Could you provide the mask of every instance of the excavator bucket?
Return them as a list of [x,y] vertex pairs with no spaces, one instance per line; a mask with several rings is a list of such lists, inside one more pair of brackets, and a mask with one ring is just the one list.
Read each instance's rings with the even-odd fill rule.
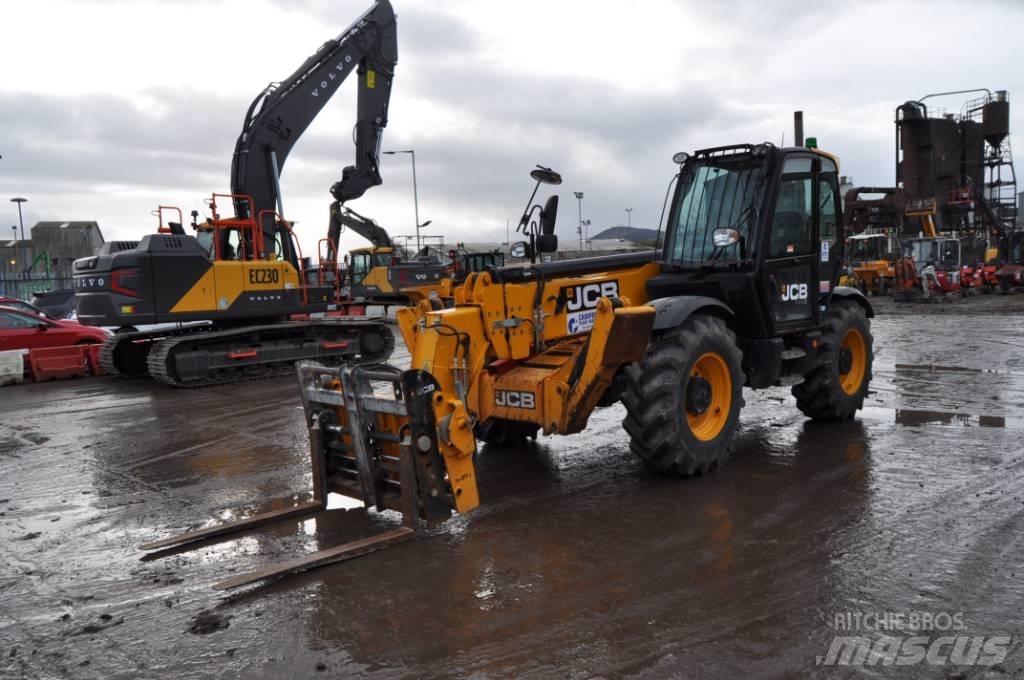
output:
[[142,546],[142,550],[170,552],[188,544],[261,527],[282,520],[310,516],[327,509],[327,494],[337,493],[362,501],[367,508],[401,512],[402,525],[383,533],[330,548],[217,583],[214,588],[222,590],[265,581],[360,556],[414,538],[422,522],[431,527],[448,519],[455,505],[446,478],[444,462],[439,451],[432,400],[439,386],[427,371],[401,370],[385,364],[326,367],[314,362],[300,362],[297,368],[309,435],[313,485],[311,501],[294,507],[256,515],[239,521],[204,528]]

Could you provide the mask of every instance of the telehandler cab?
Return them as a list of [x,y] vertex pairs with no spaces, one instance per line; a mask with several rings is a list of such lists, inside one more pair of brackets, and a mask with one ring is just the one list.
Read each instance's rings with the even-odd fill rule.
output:
[[[665,474],[684,475],[707,472],[727,459],[743,403],[743,389],[790,385],[800,411],[818,421],[848,420],[862,407],[872,372],[871,305],[859,290],[837,286],[844,240],[836,158],[816,149],[759,144],[721,147],[673,157],[679,167],[661,251],[498,268],[471,274],[455,291],[455,306],[439,309],[427,302],[399,311],[398,323],[411,355],[411,368],[349,363],[339,368],[304,361],[298,368],[313,460],[314,500],[307,505],[163,541],[148,547],[165,547],[324,508],[330,491],[404,514],[403,526],[374,538],[351,543],[217,585],[232,587],[352,557],[412,537],[421,519],[431,526],[480,503],[474,465],[477,441],[509,443],[539,434],[572,434],[583,430],[593,409],[622,401],[631,450]],[[518,248],[534,256],[555,250],[556,196],[540,208],[531,198],[519,227],[530,239]],[[558,174],[542,167],[531,174],[539,183],[559,184]]]

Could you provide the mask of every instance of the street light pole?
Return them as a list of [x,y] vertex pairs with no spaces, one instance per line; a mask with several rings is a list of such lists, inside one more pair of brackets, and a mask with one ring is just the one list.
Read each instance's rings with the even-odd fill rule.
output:
[[11,268],[10,273],[12,278],[16,278],[18,260],[20,259],[18,245],[18,229],[17,225],[11,225],[13,238],[12,243],[12,251],[13,257],[10,261]]
[[631,208],[626,208],[625,211],[627,215],[627,226],[631,228],[631,213],[633,209]]
[[578,231],[580,250],[584,249],[583,227],[582,210],[582,201],[585,193],[577,191],[573,194],[578,201],[579,215],[579,222]]
[[414,205],[416,232],[417,252],[421,249],[420,227],[421,227],[418,214],[418,193],[415,158],[415,149],[408,149],[410,150],[388,151],[382,152],[387,155],[408,154],[411,156],[414,196]]
[[18,207],[20,230],[21,235],[21,239],[23,242],[25,238],[24,231],[22,213],[22,204],[27,202],[27,198],[18,197],[10,199],[11,201],[17,203]]

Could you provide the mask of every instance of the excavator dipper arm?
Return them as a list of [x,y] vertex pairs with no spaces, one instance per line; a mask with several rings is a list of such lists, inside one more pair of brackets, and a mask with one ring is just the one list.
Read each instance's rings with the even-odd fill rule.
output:
[[[332,186],[331,193],[340,202],[356,199],[369,188],[381,184],[378,166],[382,130],[386,125],[391,89],[397,57],[396,20],[389,0],[379,1],[336,38],[325,43],[284,81],[270,84],[250,105],[234,153],[232,165],[232,193],[252,197],[255,215],[249,215],[249,204],[244,200],[235,200],[235,212],[237,217],[259,217],[263,210],[281,212],[279,177],[291,149],[350,73],[355,69],[359,75],[357,117],[354,135],[356,154],[354,165],[344,168],[341,180]],[[278,227],[272,214],[263,217],[261,226],[266,244],[274,244]],[[281,238],[282,247],[288,248],[289,239]]]
[[342,227],[346,227],[354,232],[370,241],[374,248],[393,247],[393,243],[388,233],[373,220],[363,216],[348,208],[344,208],[339,201],[333,201],[330,207],[330,215],[328,237],[332,246],[337,247]]

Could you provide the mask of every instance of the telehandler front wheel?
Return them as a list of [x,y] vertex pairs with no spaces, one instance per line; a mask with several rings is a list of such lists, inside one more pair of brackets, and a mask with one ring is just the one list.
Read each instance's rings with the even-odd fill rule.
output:
[[626,387],[622,399],[627,411],[624,426],[631,439],[631,450],[663,473],[684,476],[707,472],[725,461],[729,452],[729,445],[738,425],[744,379],[736,338],[721,319],[697,313],[679,327],[654,335],[644,359],[626,368]]
[[834,301],[826,314],[815,365],[805,376],[804,382],[791,388],[798,407],[806,416],[819,421],[838,421],[851,419],[863,405],[872,375],[873,353],[873,339],[864,309],[856,303]]

